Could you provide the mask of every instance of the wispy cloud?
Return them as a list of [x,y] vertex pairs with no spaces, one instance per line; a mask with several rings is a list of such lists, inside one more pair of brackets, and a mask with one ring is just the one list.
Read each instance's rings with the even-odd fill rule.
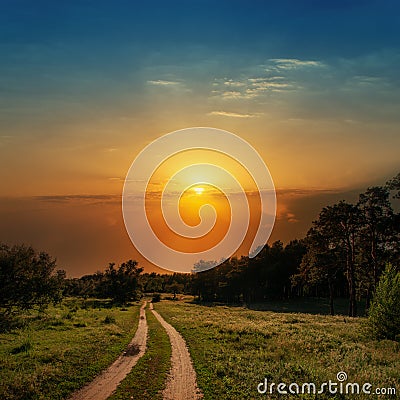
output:
[[213,89],[211,93],[213,98],[219,98],[225,100],[250,100],[265,96],[270,96],[281,93],[292,92],[303,88],[304,83],[309,79],[308,69],[321,69],[328,66],[322,62],[317,60],[306,60],[283,58],[270,59],[265,63],[256,67],[250,66],[243,71],[239,77],[229,77],[221,79],[217,79],[212,83]]
[[302,188],[276,188],[276,191],[277,195],[282,196],[290,196],[288,197],[297,196],[312,196],[324,194],[333,194],[338,193],[341,191],[338,189],[327,189],[323,188],[323,189],[314,187],[316,188],[306,188],[308,189]]
[[275,64],[278,69],[288,70],[293,69],[301,68],[314,67],[323,67],[326,65],[320,61],[310,60],[289,59],[285,59],[281,58],[283,59],[270,59],[269,61]]
[[209,113],[208,114],[208,115],[215,116],[220,116],[238,118],[252,118],[260,116],[262,114],[256,113],[242,113],[223,111],[213,111]]
[[223,98],[224,99],[239,99],[243,98],[244,94],[243,92],[239,91],[226,91],[214,90],[212,93]]
[[178,81],[162,80],[148,80],[147,83],[151,85],[158,86],[178,86],[182,85],[182,82]]
[[34,196],[34,200],[35,199],[42,202],[61,203],[80,202],[99,203],[120,201],[121,195],[103,195],[95,194],[97,195],[75,194],[70,195],[54,195],[38,196]]
[[231,79],[229,79],[224,82],[225,87],[226,86],[233,87],[240,87],[245,86],[245,83],[240,81],[235,81]]
[[258,77],[244,78],[240,81],[225,80],[213,83],[214,89],[212,92],[212,96],[227,100],[244,99],[253,99],[262,95],[263,95],[293,90],[300,88],[295,83],[281,76],[271,76],[267,77]]

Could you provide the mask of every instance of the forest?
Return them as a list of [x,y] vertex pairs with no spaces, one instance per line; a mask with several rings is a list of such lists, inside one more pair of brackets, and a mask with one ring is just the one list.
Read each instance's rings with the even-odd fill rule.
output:
[[[213,302],[246,304],[299,297],[329,297],[330,313],[335,314],[334,298],[349,298],[349,316],[357,316],[357,303],[363,299],[367,310],[385,266],[391,264],[398,268],[400,264],[400,215],[394,208],[400,197],[400,173],[384,185],[371,187],[359,195],[359,200],[355,205],[342,201],[323,208],[304,238],[291,241],[285,245],[280,241],[265,245],[261,252],[254,258],[244,257],[233,257],[214,268],[215,262],[201,260],[194,265],[192,274],[170,274],[140,273],[138,268],[132,268],[129,273],[125,263],[118,268],[112,263],[104,273],[100,272],[77,279],[66,280],[65,293],[69,295],[92,297],[113,297],[121,301],[125,296],[118,298],[118,291],[124,291],[124,284],[130,291],[130,295],[135,298],[143,293],[171,293],[175,299],[178,293],[192,294],[200,302]],[[125,276],[130,276],[132,280],[125,285]]]
[[144,294],[170,293],[173,300],[181,293],[194,295],[196,301],[204,303],[252,304],[270,300],[278,300],[302,297],[329,297],[330,313],[335,314],[335,298],[348,298],[348,316],[358,316],[357,304],[363,300],[367,311],[385,266],[390,264],[398,270],[400,263],[400,214],[395,208],[400,197],[400,173],[384,185],[371,187],[361,194],[356,205],[342,201],[323,208],[305,236],[285,244],[280,241],[265,245],[260,253],[255,258],[243,257],[233,257],[214,268],[215,262],[201,260],[194,265],[191,274],[166,274],[144,273],[136,261],[130,260],[117,266],[113,262],[103,271],[77,278],[66,278],[64,270],[56,270],[56,263],[47,253],[37,252],[29,246],[0,246],[0,307],[2,314],[7,315],[18,309],[43,308],[48,304],[60,302],[64,296],[111,299],[116,305],[139,299]]

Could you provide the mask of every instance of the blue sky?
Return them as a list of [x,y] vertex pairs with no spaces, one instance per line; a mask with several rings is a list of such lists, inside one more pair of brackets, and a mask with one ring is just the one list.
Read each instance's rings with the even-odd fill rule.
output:
[[[313,72],[301,77],[321,90],[333,90],[355,76],[368,77],[369,81],[382,79],[394,91],[398,86],[400,6],[396,1],[335,1],[329,2],[307,1],[159,1],[145,2],[123,1],[66,1],[2,1],[2,12],[0,16],[0,40],[2,104],[6,110],[1,116],[6,120],[28,115],[33,118],[46,112],[45,107],[50,105],[64,116],[76,117],[83,108],[74,106],[79,101],[86,105],[85,114],[93,107],[110,111],[115,101],[123,108],[123,97],[135,91],[141,98],[147,94],[147,80],[189,80],[192,89],[201,95],[201,89],[215,79],[236,79],[247,74],[251,75],[256,66],[269,64],[271,59],[315,60],[330,67],[329,72],[321,74]],[[391,102],[390,94],[381,98],[378,92],[375,101]],[[333,93],[332,102],[344,100]]]

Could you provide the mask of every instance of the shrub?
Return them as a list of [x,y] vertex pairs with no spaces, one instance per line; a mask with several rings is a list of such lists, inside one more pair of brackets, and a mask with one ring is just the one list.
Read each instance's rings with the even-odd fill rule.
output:
[[373,337],[377,339],[383,339],[400,340],[400,272],[393,266],[388,264],[379,281],[369,312],[368,325]]
[[161,297],[160,293],[156,293],[153,295],[152,302],[154,303],[159,302],[161,301]]
[[16,245],[12,247],[0,243],[0,308],[8,313],[36,308],[42,311],[51,303],[55,304],[61,302],[65,276],[65,272],[60,270],[54,273],[56,266],[56,262],[51,256],[44,252],[38,252],[31,247],[23,245]]

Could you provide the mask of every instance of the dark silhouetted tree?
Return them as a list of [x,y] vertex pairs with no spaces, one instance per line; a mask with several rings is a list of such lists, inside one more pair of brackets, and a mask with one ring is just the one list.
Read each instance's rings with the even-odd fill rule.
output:
[[44,252],[38,252],[29,246],[21,245],[17,245],[10,247],[0,243],[0,308],[9,313],[14,310],[23,309],[30,309],[35,307],[44,308],[51,303],[57,303],[61,301],[63,294],[63,288],[65,276],[65,272],[60,270],[55,273],[56,262],[50,255]]
[[292,276],[292,284],[304,286],[308,288],[318,285],[326,286],[328,288],[330,309],[330,314],[334,316],[334,303],[335,285],[344,268],[344,260],[343,253],[341,248],[332,243],[332,238],[324,234],[324,227],[315,222],[315,226],[308,231],[305,241],[307,247],[307,251],[303,258],[297,273]]
[[136,300],[139,296],[138,278],[143,269],[138,267],[136,261],[130,260],[123,263],[118,267],[116,268],[114,263],[110,263],[104,274],[107,295],[116,303],[123,304],[131,300]]
[[[356,289],[356,264],[357,244],[360,227],[360,213],[358,207],[342,201],[332,206],[328,206],[323,208],[317,220],[313,222],[313,228],[322,239],[313,242],[312,246],[308,248],[307,256],[309,261],[322,268],[330,268],[332,257],[344,270],[348,285],[349,301],[349,316],[355,317],[357,314]],[[334,276],[332,271],[325,276]],[[325,262],[324,257],[328,257]]]
[[374,292],[382,272],[386,263],[391,261],[393,247],[396,242],[396,236],[393,224],[394,220],[394,213],[390,202],[388,187],[369,187],[366,192],[360,195],[358,206],[360,213],[360,224],[359,241],[358,245],[359,249],[359,263],[361,267],[361,274],[360,279],[366,292],[367,306],[368,309],[371,294]]

